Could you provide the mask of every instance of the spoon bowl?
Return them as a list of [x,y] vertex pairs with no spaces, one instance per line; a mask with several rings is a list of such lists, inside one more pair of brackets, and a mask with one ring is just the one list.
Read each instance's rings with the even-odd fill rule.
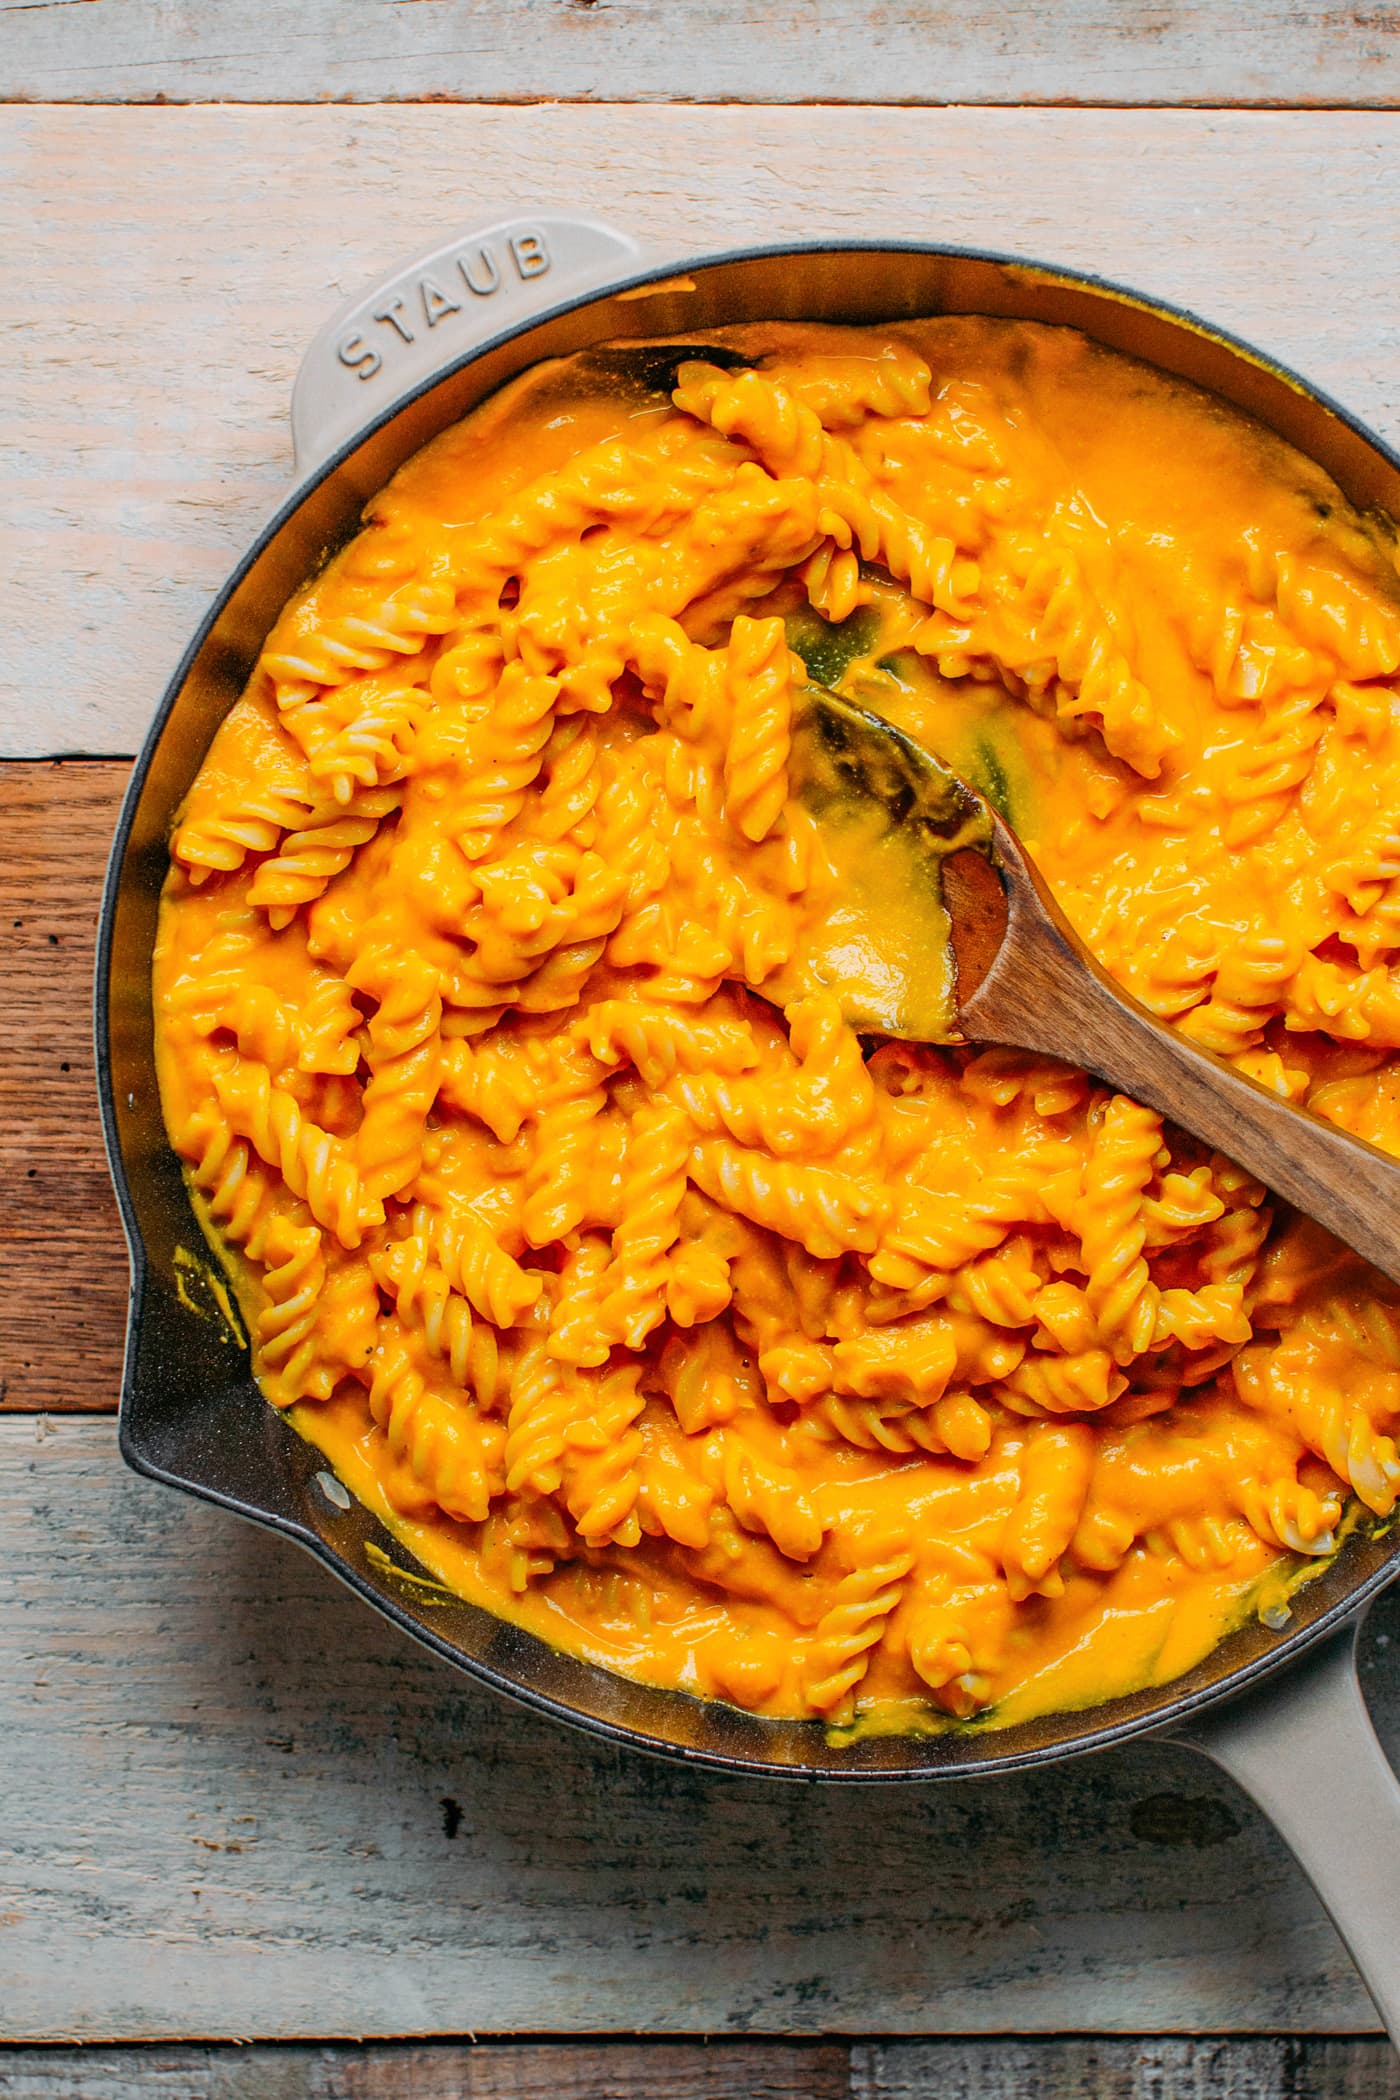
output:
[[[827,915],[807,926],[798,954],[764,989],[784,1004],[813,991],[835,991],[847,1018],[858,1029],[916,1041],[961,1041],[957,1018],[957,960],[945,894],[953,863],[975,862],[990,884],[989,903],[1000,906],[1000,925],[992,924],[993,953],[1004,931],[1007,900],[989,859],[997,820],[987,804],[933,753],[896,727],[811,680],[794,694],[789,789],[817,818],[839,878]],[[957,890],[965,928],[972,918],[969,873]]]

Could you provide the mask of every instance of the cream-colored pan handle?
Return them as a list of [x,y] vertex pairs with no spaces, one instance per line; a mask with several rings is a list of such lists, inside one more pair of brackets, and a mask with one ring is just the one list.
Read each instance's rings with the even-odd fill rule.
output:
[[1174,1738],[1204,1753],[1241,1785],[1273,1823],[1302,1866],[1350,1952],[1393,2042],[1400,2048],[1400,1781],[1377,1740],[1361,1693],[1355,1655],[1360,1619],[1343,1628],[1284,1675],[1170,1732]]
[[439,373],[523,322],[664,264],[665,255],[592,218],[545,212],[475,226],[390,272],[341,308],[320,330],[307,350],[294,385],[291,416],[298,481],[307,478],[363,428]]

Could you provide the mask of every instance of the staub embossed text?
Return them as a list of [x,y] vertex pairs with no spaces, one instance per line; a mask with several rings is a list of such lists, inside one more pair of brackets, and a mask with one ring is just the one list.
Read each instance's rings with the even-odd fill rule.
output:
[[550,271],[552,258],[542,233],[519,231],[496,243],[485,241],[463,247],[447,256],[433,272],[424,271],[389,288],[371,309],[368,323],[346,334],[336,347],[339,362],[364,382],[373,378],[399,345],[414,345],[422,331],[429,331],[477,301],[493,297],[513,278],[525,283]]

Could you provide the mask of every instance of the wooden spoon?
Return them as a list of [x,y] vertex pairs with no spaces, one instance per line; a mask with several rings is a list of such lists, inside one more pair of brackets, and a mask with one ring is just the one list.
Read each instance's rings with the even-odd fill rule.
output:
[[781,1003],[816,989],[834,991],[855,1027],[920,1042],[1000,1044],[1043,1053],[1086,1068],[1217,1148],[1390,1276],[1400,1282],[1400,1161],[1274,1094],[1171,1030],[1109,978],[1083,947],[1012,833],[983,800],[932,754],[887,722],[810,682],[795,694],[790,780],[793,791],[818,815],[840,879],[829,916],[805,931],[798,955],[762,989]]

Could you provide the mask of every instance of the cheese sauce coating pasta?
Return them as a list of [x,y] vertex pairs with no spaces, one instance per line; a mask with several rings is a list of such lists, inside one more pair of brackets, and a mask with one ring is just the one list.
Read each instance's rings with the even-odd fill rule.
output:
[[762,994],[836,881],[816,819],[787,794],[791,694],[809,672],[929,741],[1009,816],[1092,951],[1139,1000],[1282,1095],[1400,1153],[1400,606],[1390,525],[1356,515],[1322,471],[1221,403],[1061,329],[956,317],[869,332],[787,324],[719,331],[726,361],[680,360],[670,395],[603,381],[588,359],[538,367],[415,456],[368,508],[364,528],[286,608],[178,815],[155,964],[158,1058],[165,1118],[208,1230],[235,1270],[263,1389],[430,1570],[473,1600],[610,1669],[771,1714],[886,1727],[1011,1720],[1170,1679],[1330,1552],[1356,1505],[1385,1516],[1400,1490],[1400,1314],[1394,1289],[1226,1160],[1073,1068],[997,1049],[944,1051],[856,1037],[825,997],[776,1008]]

